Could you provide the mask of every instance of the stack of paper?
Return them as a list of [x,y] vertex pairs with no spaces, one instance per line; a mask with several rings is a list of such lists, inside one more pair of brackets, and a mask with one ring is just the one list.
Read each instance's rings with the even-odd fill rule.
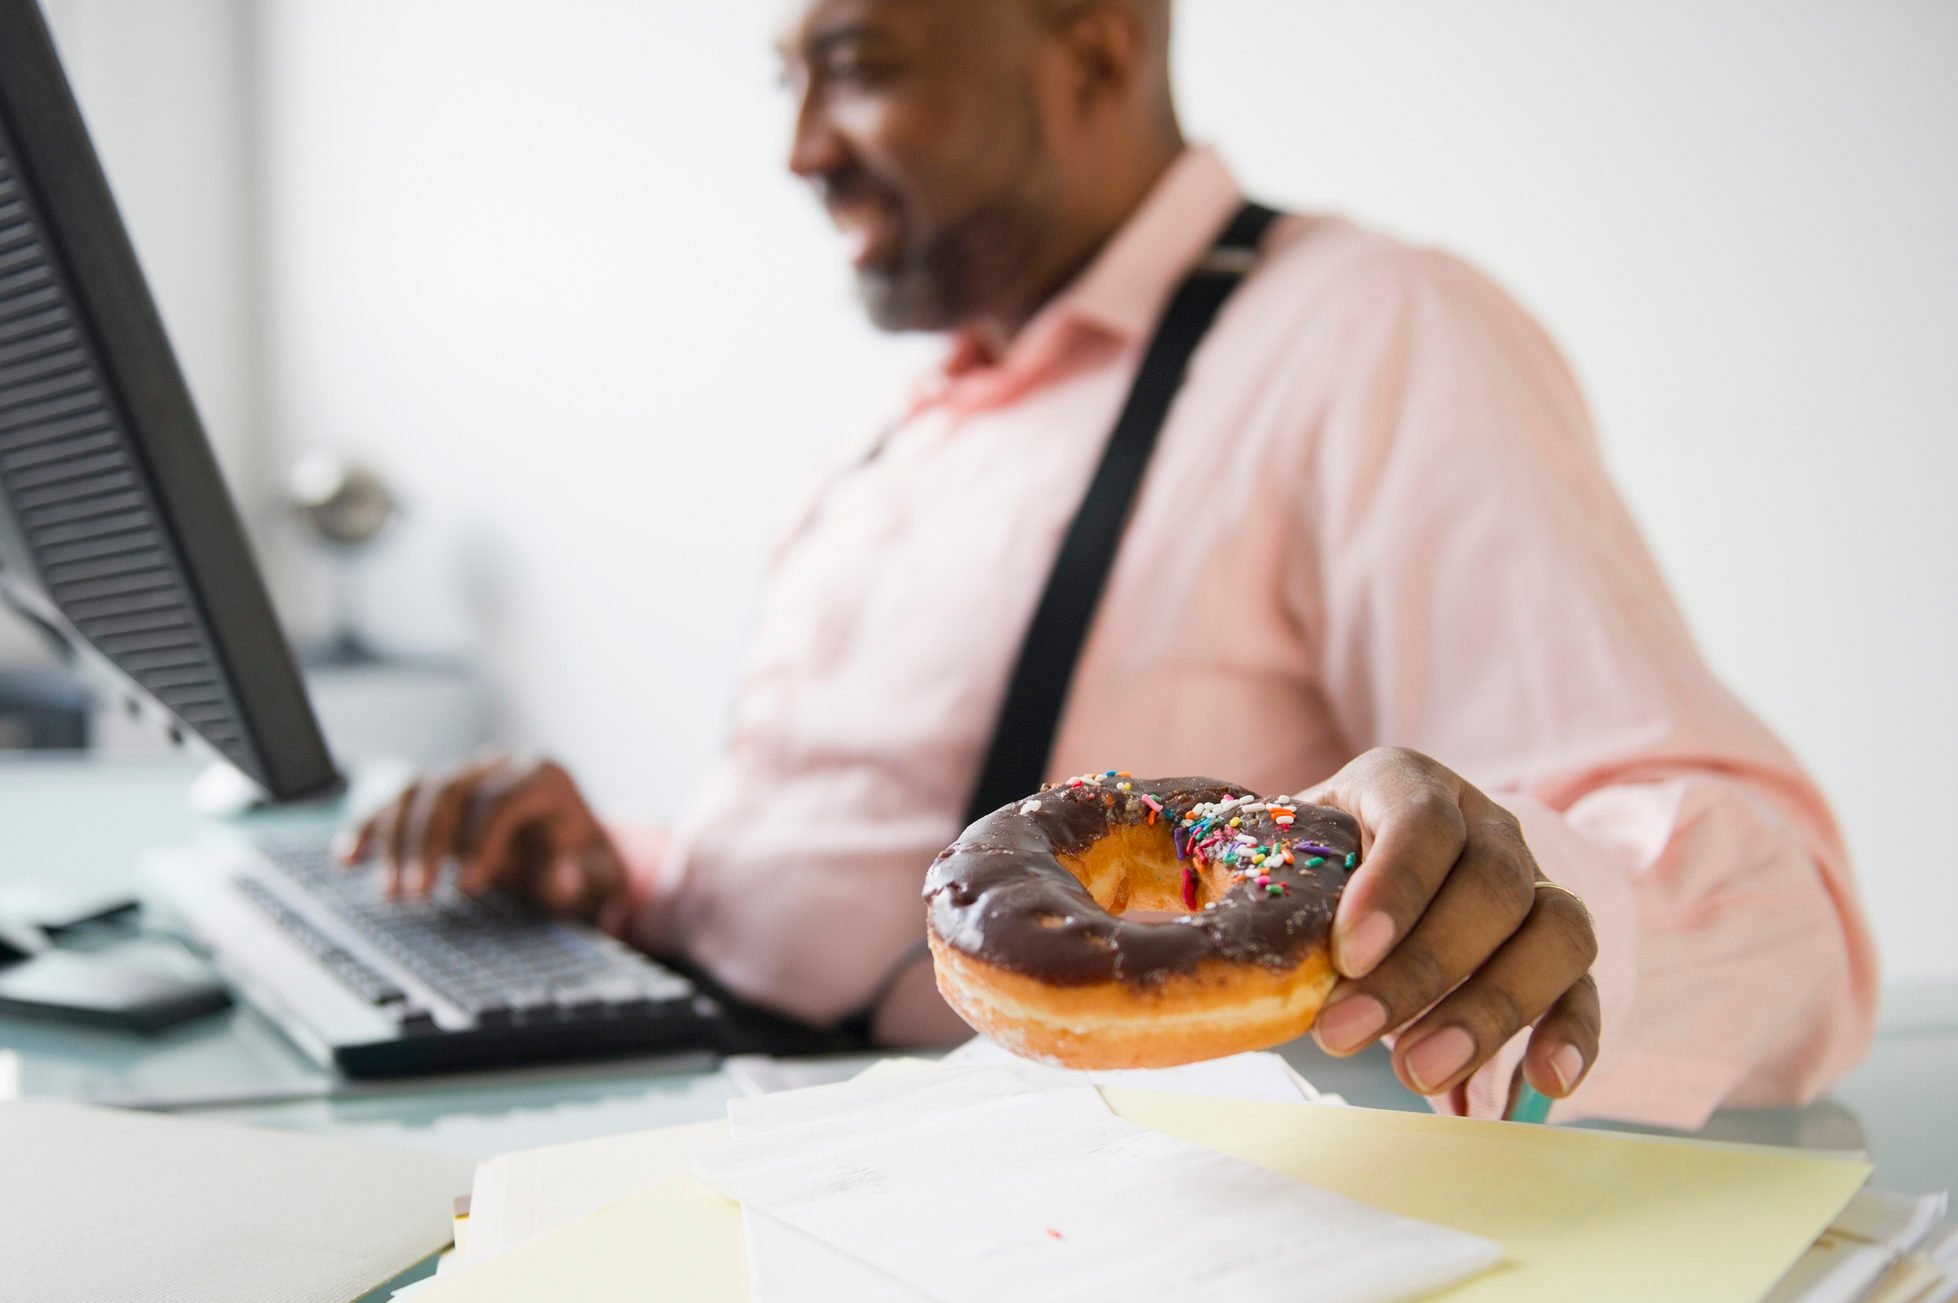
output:
[[[1114,1086],[1099,1088],[1110,1113],[1089,1114],[1073,1081],[1073,1123],[1094,1129],[1120,1119],[1382,1211],[1495,1243],[1503,1256],[1498,1266],[1434,1296],[1446,1300],[1721,1300],[1760,1298],[1830,1223],[1868,1175],[1864,1164],[1787,1153],[1402,1113],[1253,1100],[1225,1101]],[[829,1250],[844,1236],[806,1210],[830,1191],[766,1171],[772,1128],[840,1124],[844,1112],[807,1091],[734,1102],[733,1125],[711,1123],[505,1156],[479,1168],[463,1270],[427,1284],[415,1303],[664,1298],[741,1299],[776,1288],[766,1252],[754,1258],[760,1279],[751,1281],[745,1259],[757,1249],[739,1206],[682,1173],[728,1161],[714,1178],[774,1208],[752,1214],[780,1228],[786,1208]],[[915,1246],[854,1246],[843,1255],[887,1281],[893,1298],[956,1297],[962,1282],[903,1275]],[[1162,1237],[1192,1255],[1227,1252],[1257,1237],[1234,1209],[1209,1207]],[[997,1233],[997,1209],[1042,1218],[1038,1236],[1056,1249],[1069,1242],[1059,1205],[1042,1202],[1046,1186],[1023,1182],[984,1212]],[[1023,1093],[993,1084],[998,1096],[968,1104],[996,1110],[985,1126],[1026,1105]],[[916,1226],[898,1214],[932,1223],[926,1208],[891,1212],[890,1230]],[[1055,1276],[1020,1282],[1012,1297],[1038,1297]],[[1088,1203],[1133,1210],[1143,1200],[1131,1193]],[[881,1064],[871,1082],[904,1069]],[[905,1158],[873,1145],[880,1162]],[[912,1073],[943,1073],[929,1065],[908,1064]],[[943,1198],[962,1197],[949,1177]],[[737,1147],[712,1156],[732,1135]],[[1928,1261],[1936,1237],[1919,1246]]]
[[458,1246],[457,1267],[464,1267],[490,1259],[528,1240],[597,1213],[688,1171],[696,1158],[727,1140],[730,1132],[724,1120],[556,1145],[498,1156],[478,1165],[471,1200],[470,1225],[466,1246]]
[[1947,1192],[1915,1197],[1865,1189],[1857,1195],[1766,1298],[1765,1303],[1945,1303],[1958,1297],[1958,1227],[1941,1225],[1948,1208]]
[[696,1173],[743,1203],[756,1299],[993,1299],[1026,1295],[1032,1281],[1043,1298],[1283,1298],[1310,1280],[1314,1297],[1330,1300],[1394,1300],[1425,1294],[1492,1266],[1501,1252],[1488,1240],[1390,1214],[1114,1117],[1093,1088],[1072,1084],[1036,1086],[1000,1070],[956,1070],[888,1076],[731,1104],[734,1143],[705,1155]]
[[[729,1124],[713,1122],[547,1147],[498,1156],[479,1165],[473,1193],[469,1251],[458,1255],[458,1265],[484,1260],[532,1236],[608,1207],[663,1180],[685,1174],[700,1155],[729,1137]],[[1017,1057],[977,1039],[944,1061],[958,1067],[1001,1067],[1034,1082],[1087,1079],[1096,1082],[1127,1082],[1148,1089],[1231,1099],[1339,1103],[1339,1097],[1316,1091],[1274,1054],[1248,1054],[1172,1069],[1086,1074],[1048,1067]],[[872,1073],[930,1071],[932,1064],[918,1060],[888,1060],[872,1069]],[[763,1079],[751,1070],[743,1072],[744,1081]],[[779,1080],[800,1080],[799,1076],[771,1074]]]

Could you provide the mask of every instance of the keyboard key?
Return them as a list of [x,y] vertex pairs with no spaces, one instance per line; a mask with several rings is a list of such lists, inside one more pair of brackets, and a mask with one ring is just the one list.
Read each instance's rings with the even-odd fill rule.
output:
[[404,1035],[415,1035],[434,1034],[441,1030],[429,1010],[413,1007],[403,1007],[396,1015],[396,1029]]
[[382,897],[372,867],[343,870],[319,847],[275,846],[265,850],[286,881],[279,884],[293,901],[305,896],[345,925],[349,939],[340,944],[261,884],[245,881],[246,894],[333,974],[371,1003],[407,1010],[403,1025],[424,1033],[438,1030],[425,1009],[412,1006],[407,990],[427,989],[486,1028],[636,1017],[665,1012],[694,998],[690,982],[613,939],[583,926],[541,917],[508,895],[468,898],[446,883],[428,898],[395,902]]

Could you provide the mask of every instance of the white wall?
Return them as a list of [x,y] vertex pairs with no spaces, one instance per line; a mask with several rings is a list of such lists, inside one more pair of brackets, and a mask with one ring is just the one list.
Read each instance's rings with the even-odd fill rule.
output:
[[[1447,3],[1443,0],[1185,0],[1178,71],[1192,133],[1221,142],[1255,192],[1289,203],[1341,209],[1481,261],[1545,319],[1586,382],[1619,475],[1716,666],[1799,751],[1835,798],[1860,861],[1893,979],[1958,978],[1958,890],[1939,816],[1958,780],[1952,665],[1958,662],[1958,532],[1948,500],[1958,479],[1958,79],[1958,8],[1941,2]],[[767,6],[675,0],[286,0],[265,12],[264,67],[276,422],[286,451],[322,443],[365,451],[401,479],[416,504],[373,616],[400,641],[477,647],[509,694],[508,735],[571,759],[613,808],[668,814],[716,743],[767,529],[820,449],[877,418],[921,353],[874,338],[855,318],[820,220],[781,172],[786,123],[766,51]]]
[[786,150],[763,6],[617,1],[574,4],[304,0],[267,10],[265,68],[278,425],[287,451],[322,444],[358,450],[407,486],[414,515],[375,566],[374,626],[399,646],[477,649],[507,689],[507,735],[572,759],[610,805],[651,815],[671,813],[716,746],[763,543],[797,483],[831,443],[881,416],[910,367],[856,321],[830,241],[779,164]]

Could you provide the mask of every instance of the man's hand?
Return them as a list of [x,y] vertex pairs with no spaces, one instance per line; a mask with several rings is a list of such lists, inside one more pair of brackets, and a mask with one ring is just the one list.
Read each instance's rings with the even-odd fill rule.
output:
[[1568,1096],[1597,1057],[1600,1015],[1597,991],[1588,971],[1598,950],[1589,914],[1575,895],[1546,886],[1515,818],[1455,773],[1421,753],[1385,747],[1364,753],[1302,799],[1343,809],[1360,820],[1365,854],[1342,895],[1334,928],[1333,959],[1342,977],[1316,1021],[1315,1037],[1332,1054],[1350,1055],[1386,1033],[1402,1028],[1393,1057],[1400,1079],[1422,1095],[1440,1095],[1459,1087],[1521,1028],[1535,1025],[1522,1067],[1529,1084],[1550,1097]]
[[498,886],[528,897],[547,910],[590,919],[616,906],[627,896],[627,879],[620,854],[565,770],[553,762],[520,763],[496,756],[447,773],[418,778],[362,824],[344,834],[337,849],[342,862],[351,865],[376,854],[381,858],[384,890],[387,895],[425,895],[433,890],[445,865],[455,864],[459,889],[475,896]]

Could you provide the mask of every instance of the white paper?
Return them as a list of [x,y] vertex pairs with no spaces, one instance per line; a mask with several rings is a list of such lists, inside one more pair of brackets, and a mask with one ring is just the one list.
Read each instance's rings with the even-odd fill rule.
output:
[[741,1095],[759,1095],[791,1090],[797,1090],[847,1079],[861,1070],[855,1063],[824,1059],[800,1060],[754,1054],[729,1056],[721,1062],[721,1072]]
[[1883,1249],[1826,1232],[1804,1252],[1761,1303],[1853,1303],[1882,1275],[1893,1259]]
[[1857,1193],[1832,1223],[1830,1230],[1882,1248],[1894,1255],[1900,1255],[1916,1247],[1929,1231],[1944,1218],[1948,1205],[1948,1193],[1943,1190],[1923,1197],[1871,1189],[1866,1189]]
[[358,1296],[442,1247],[450,1238],[449,1205],[468,1180],[470,1164],[461,1158],[348,1140],[43,1100],[0,1103],[0,1295],[9,1303],[227,1303],[287,1303]]
[[[753,1207],[742,1206],[751,1296],[755,1303],[911,1303],[928,1297],[863,1261]],[[904,1097],[958,1078],[968,1079],[956,1094],[934,1093],[932,1107],[942,1107],[950,1100],[973,1101],[1027,1093],[1034,1088],[1011,1076],[997,1071],[942,1069],[849,1081],[799,1090],[731,1100],[727,1108],[731,1136],[749,1138],[860,1110],[890,1106],[889,1116],[905,1116]]]
[[1482,1238],[1400,1217],[1114,1117],[1091,1088],[1008,1089],[986,1074],[961,1074],[880,1103],[734,1140],[703,1159],[695,1173],[749,1207],[871,1266],[929,1298],[958,1301],[1008,1298],[1185,1300],[1281,1297],[1343,1303],[1387,1303],[1439,1289],[1495,1264],[1501,1250]]
[[535,1235],[566,1225],[689,1169],[698,1154],[726,1142],[728,1131],[723,1124],[703,1123],[655,1129],[511,1152],[490,1158],[477,1166],[472,1193],[467,1243],[459,1248],[459,1267],[474,1266]]
[[797,1090],[731,1099],[726,1108],[731,1132],[736,1137],[836,1120],[865,1110],[878,1110],[882,1119],[899,1122],[948,1108],[1035,1092],[1041,1086],[1021,1080],[1015,1073],[994,1069],[921,1068],[917,1071],[860,1078]]
[[1911,1254],[1896,1261],[1857,1299],[1857,1303],[1950,1303],[1953,1282],[1921,1255]]
[[1035,1084],[1088,1084],[1273,1102],[1344,1103],[1336,1097],[1323,1096],[1272,1052],[1250,1052],[1168,1068],[1086,1071],[1064,1068],[1020,1056],[982,1037],[977,1037],[947,1054],[940,1062],[949,1067],[987,1067],[1009,1071]]
[[1818,1239],[1783,1276],[1762,1303],[1853,1303],[1881,1290],[1874,1288],[1890,1269],[1923,1243],[1927,1265],[1936,1266],[1935,1241],[1929,1238],[1948,1208],[1946,1191],[1918,1197],[1867,1188],[1857,1193]]

